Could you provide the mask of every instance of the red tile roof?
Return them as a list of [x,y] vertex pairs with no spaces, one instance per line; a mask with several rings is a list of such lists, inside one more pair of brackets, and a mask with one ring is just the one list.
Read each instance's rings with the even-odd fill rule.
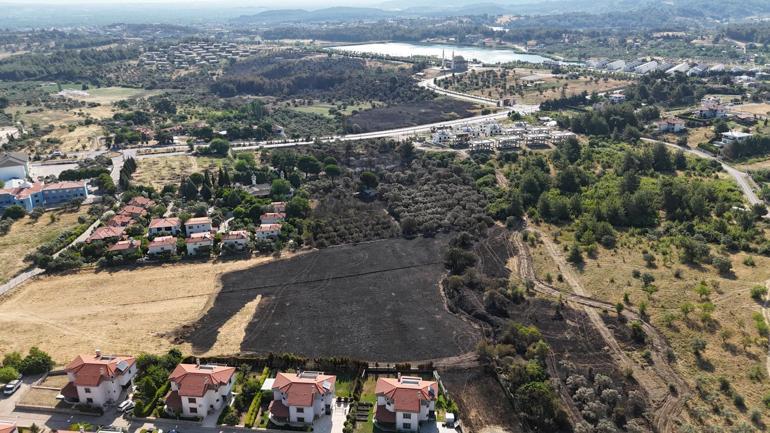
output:
[[249,238],[249,232],[247,231],[241,230],[239,231],[233,231],[226,233],[222,235],[222,240],[248,240]]
[[8,194],[14,197],[18,200],[25,199],[34,193],[40,192],[43,188],[43,183],[39,182],[35,182],[29,188],[21,187],[0,189],[0,194]]
[[438,394],[438,391],[436,382],[423,380],[418,377],[403,376],[399,378],[378,378],[376,385],[375,392],[378,396],[382,394],[394,402],[395,410],[401,412],[410,412],[414,413],[419,412],[420,406],[420,401],[424,401],[435,400]]
[[389,411],[384,405],[378,405],[376,409],[375,418],[379,423],[395,423],[396,419],[396,412]]
[[136,196],[131,199],[128,203],[128,205],[141,207],[146,208],[152,207],[154,205],[154,201],[148,198],[141,196]]
[[156,218],[152,219],[149,225],[149,228],[155,228],[176,227],[181,227],[180,219],[175,217],[171,217],[169,218]]
[[131,356],[80,355],[64,368],[66,371],[75,375],[75,385],[80,386],[97,386],[101,383],[102,379],[110,379],[121,376],[129,368],[135,363],[135,358]]
[[129,206],[125,206],[121,209],[120,214],[129,215],[137,215],[142,216],[147,214],[147,212],[143,207],[128,205]]
[[283,225],[279,224],[262,224],[255,230],[258,232],[267,232],[280,231]]
[[166,394],[164,399],[166,404],[172,411],[177,412],[182,412],[182,402],[178,392],[173,390]]
[[272,218],[273,219],[284,219],[286,215],[284,214],[286,213],[276,212],[269,212],[261,215],[260,219]]
[[200,232],[198,233],[194,233],[184,240],[186,243],[190,243],[209,242],[213,241],[213,235],[209,232]]
[[281,400],[272,400],[269,405],[269,410],[273,416],[280,418],[287,418],[289,415],[289,408],[283,404]]
[[62,389],[60,392],[65,398],[70,399],[77,399],[79,398],[75,384],[72,382],[68,382]]
[[[278,389],[286,394],[288,406],[301,406],[306,407],[312,405],[314,394],[324,394],[332,389],[336,381],[336,376],[332,375],[326,375],[322,373],[305,372],[298,375],[293,373],[278,373],[273,386],[273,390]],[[328,383],[328,388],[324,386]]]
[[109,220],[108,225],[114,227],[125,227],[131,224],[135,220],[129,215],[124,215],[120,214],[116,215]]
[[113,227],[108,226],[104,227],[100,227],[94,230],[94,232],[87,238],[86,242],[90,242],[96,240],[101,240],[118,237],[122,236],[125,230],[123,227]]
[[150,247],[157,246],[165,246],[176,245],[176,238],[172,236],[161,236],[153,239],[149,245]]
[[0,433],[11,433],[15,431],[16,431],[16,424],[12,423],[4,423],[0,422]]
[[235,367],[213,365],[179,364],[170,375],[169,379],[177,384],[179,395],[183,397],[202,397],[208,389],[217,389],[217,388],[228,383],[236,371]]
[[125,240],[119,241],[115,244],[111,246],[108,250],[112,252],[121,252],[125,251],[136,250],[141,244],[137,241],[132,239],[130,240]]
[[207,217],[197,217],[195,218],[191,218],[185,222],[185,225],[204,224],[211,224],[211,219]]

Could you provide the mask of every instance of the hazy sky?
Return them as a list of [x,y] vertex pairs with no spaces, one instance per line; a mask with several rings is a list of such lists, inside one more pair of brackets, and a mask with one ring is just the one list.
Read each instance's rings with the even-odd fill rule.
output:
[[322,8],[334,5],[373,5],[382,3],[383,0],[282,0],[175,0],[62,0],[28,0],[24,1],[14,0],[0,0],[0,4],[7,3],[70,5],[85,4],[91,5],[96,4],[106,5],[107,4],[121,5],[140,4],[157,4],[184,3],[190,5],[211,5],[215,4],[225,7],[264,7],[272,9],[280,9],[290,7]]

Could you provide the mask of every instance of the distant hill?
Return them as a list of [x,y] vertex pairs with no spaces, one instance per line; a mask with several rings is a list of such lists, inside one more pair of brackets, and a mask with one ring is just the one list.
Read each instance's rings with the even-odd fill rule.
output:
[[238,23],[262,23],[266,24],[296,22],[337,22],[352,21],[370,19],[380,19],[396,17],[405,15],[404,13],[396,11],[387,11],[382,9],[357,7],[332,7],[310,11],[301,9],[271,10],[265,11],[255,15],[240,16],[232,21]]

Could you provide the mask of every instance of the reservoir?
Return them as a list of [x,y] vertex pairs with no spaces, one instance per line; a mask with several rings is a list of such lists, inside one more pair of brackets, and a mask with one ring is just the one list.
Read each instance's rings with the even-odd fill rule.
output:
[[491,48],[467,46],[459,46],[440,44],[419,44],[390,42],[388,43],[375,43],[355,45],[334,46],[330,49],[352,52],[369,53],[397,57],[432,56],[440,59],[443,52],[447,59],[451,58],[453,51],[455,55],[464,57],[468,61],[477,61],[487,64],[507,63],[518,61],[532,63],[542,63],[554,60],[534,54],[519,53],[511,49]]

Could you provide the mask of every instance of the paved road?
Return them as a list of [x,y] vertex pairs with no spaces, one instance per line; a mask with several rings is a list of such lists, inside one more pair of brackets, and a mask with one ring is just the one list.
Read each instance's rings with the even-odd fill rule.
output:
[[752,185],[752,181],[749,175],[745,172],[737,169],[729,165],[720,159],[710,154],[697,149],[689,148],[685,148],[672,143],[646,138],[642,138],[643,141],[651,143],[662,143],[673,148],[684,151],[704,159],[716,160],[721,164],[724,170],[734,178],[746,198],[750,204],[765,203],[757,195]]
[[426,79],[419,82],[418,86],[431,90],[436,93],[456,99],[467,101],[484,105],[497,106],[499,101],[495,99],[477,96],[475,95],[465,94],[441,88],[435,84],[437,82],[455,75],[456,74],[447,74],[430,79]]

